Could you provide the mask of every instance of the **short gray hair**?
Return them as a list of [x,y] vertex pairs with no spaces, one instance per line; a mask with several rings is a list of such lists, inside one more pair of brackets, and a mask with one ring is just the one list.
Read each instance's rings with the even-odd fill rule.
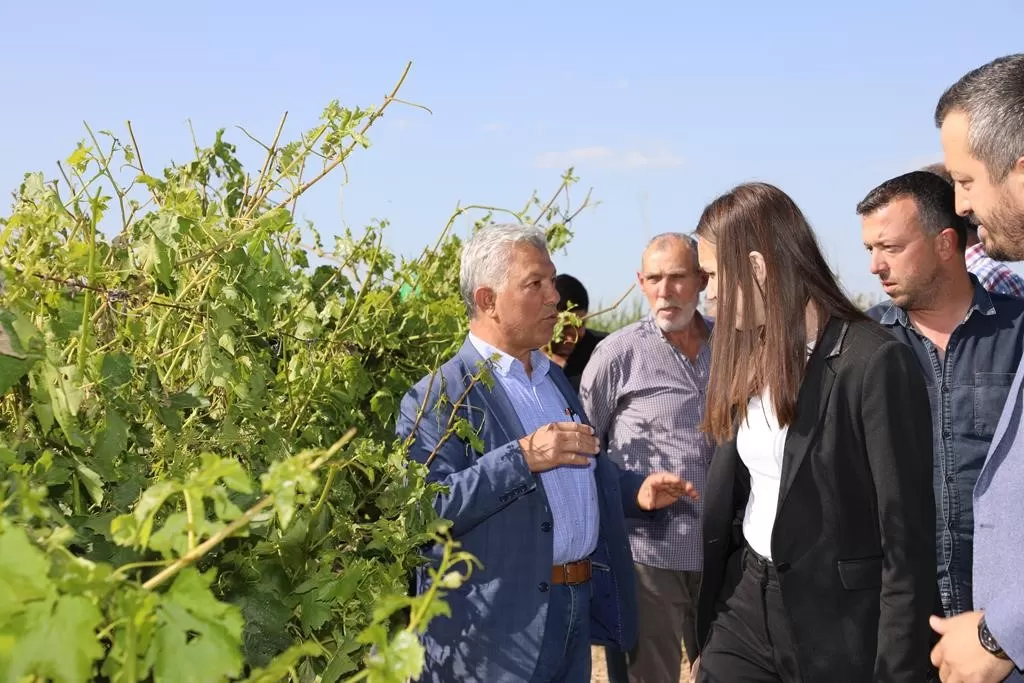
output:
[[474,292],[480,287],[489,287],[501,292],[508,282],[510,259],[510,253],[515,244],[526,243],[545,253],[549,252],[545,233],[534,225],[506,223],[488,225],[481,228],[467,240],[462,250],[460,266],[460,292],[470,317],[475,317],[476,311]]
[[697,241],[693,236],[680,232],[663,232],[651,238],[647,243],[643,252],[644,258],[651,250],[662,248],[666,244],[673,241],[681,243],[688,248],[693,258],[694,268],[699,269],[698,260]]
[[1024,54],[1015,54],[998,58],[967,73],[945,91],[939,100],[935,112],[935,123],[940,129],[949,113],[960,112],[966,116],[968,124],[968,149],[973,156],[983,162],[993,182],[1001,183],[1024,154]]

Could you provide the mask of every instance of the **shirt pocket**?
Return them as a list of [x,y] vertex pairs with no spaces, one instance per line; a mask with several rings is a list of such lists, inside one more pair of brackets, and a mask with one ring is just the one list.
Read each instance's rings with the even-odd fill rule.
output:
[[974,430],[978,436],[991,438],[994,434],[1014,379],[1014,373],[986,373],[980,372],[975,374],[974,403]]

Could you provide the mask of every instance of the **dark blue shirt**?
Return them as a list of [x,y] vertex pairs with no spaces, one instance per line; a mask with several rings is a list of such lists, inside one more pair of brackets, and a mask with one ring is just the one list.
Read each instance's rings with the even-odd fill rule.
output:
[[934,476],[939,590],[944,610],[950,616],[972,610],[973,516],[973,491],[986,456],[1021,357],[1024,344],[1024,301],[1000,294],[987,292],[972,274],[976,294],[965,318],[951,334],[943,357],[932,342],[915,329],[906,312],[891,302],[880,303],[866,312],[913,349],[924,372],[931,404],[934,429]]

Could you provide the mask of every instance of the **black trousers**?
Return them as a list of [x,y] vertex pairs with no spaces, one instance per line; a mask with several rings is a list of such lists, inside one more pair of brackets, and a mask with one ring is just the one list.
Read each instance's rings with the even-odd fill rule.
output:
[[783,607],[778,578],[770,562],[748,547],[742,550],[742,574],[734,591],[724,603],[720,603],[705,646],[701,654],[698,681],[704,683],[800,683],[800,678],[795,648]]

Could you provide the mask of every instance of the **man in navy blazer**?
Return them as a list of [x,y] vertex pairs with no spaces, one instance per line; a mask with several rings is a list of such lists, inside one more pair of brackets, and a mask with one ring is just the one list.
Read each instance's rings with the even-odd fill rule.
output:
[[[539,351],[552,337],[559,299],[544,233],[532,226],[495,225],[482,228],[463,247],[459,285],[470,316],[469,335],[458,354],[414,386],[402,401],[397,433],[409,443],[409,457],[429,466],[429,479],[447,486],[434,503],[439,516],[452,521],[452,536],[482,563],[465,584],[446,595],[451,614],[433,619],[422,638],[426,654],[423,682],[590,682],[590,643],[631,649],[636,636],[635,582],[623,515],[647,516],[685,496],[697,498],[693,485],[663,471],[644,478],[622,470],[604,456],[574,391],[560,368]],[[466,419],[480,440],[461,438],[451,429],[457,419]],[[415,580],[418,594],[429,589],[429,573],[420,567]],[[433,545],[425,550],[434,567],[443,549]]]

